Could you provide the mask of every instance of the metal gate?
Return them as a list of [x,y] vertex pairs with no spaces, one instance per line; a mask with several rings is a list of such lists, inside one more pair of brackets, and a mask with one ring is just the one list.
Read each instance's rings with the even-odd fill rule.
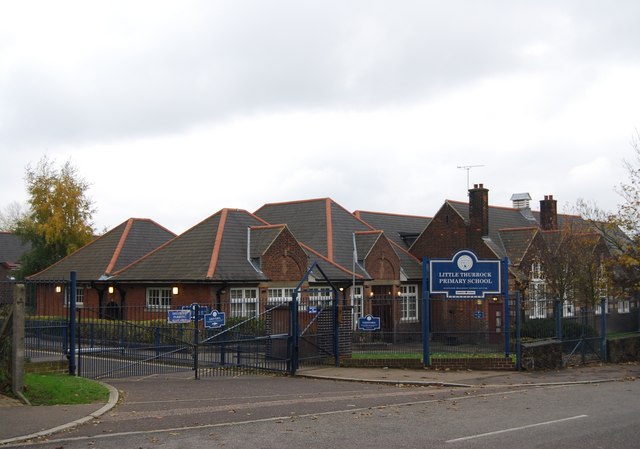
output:
[[[70,281],[24,282],[27,291],[25,332],[26,356],[33,360],[45,358],[69,361],[69,373],[96,379],[146,375],[175,372],[194,372],[195,377],[262,371],[280,372],[294,374],[301,364],[338,363],[339,354],[338,291],[315,262],[295,290],[290,300],[280,303],[268,303],[260,315],[248,318],[231,318],[221,327],[207,327],[202,311],[209,311],[207,305],[192,304],[192,318],[178,324],[168,321],[166,310],[151,310],[146,306],[121,306],[116,309],[89,306],[77,301],[75,272],[70,273]],[[0,304],[11,304],[15,282],[2,282],[0,286]],[[314,289],[306,287],[310,273],[328,287]]]
[[561,318],[562,324],[559,329],[563,352],[563,365],[577,365],[597,361],[606,361],[606,341],[605,314],[599,313],[592,309],[590,310],[580,310],[576,315],[567,317],[567,316]]
[[169,324],[166,319],[148,319],[145,307],[121,307],[119,316],[105,315],[103,308],[77,308],[77,319],[75,325],[75,352],[77,356],[77,375],[97,379],[148,375],[152,374],[188,371],[193,370],[196,329],[194,324]]

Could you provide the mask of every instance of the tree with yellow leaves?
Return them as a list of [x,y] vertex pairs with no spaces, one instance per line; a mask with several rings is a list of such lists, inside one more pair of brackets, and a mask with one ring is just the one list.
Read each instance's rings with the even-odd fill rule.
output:
[[13,231],[32,247],[20,260],[21,269],[17,276],[22,278],[38,272],[90,242],[94,232],[92,221],[92,201],[85,195],[89,185],[79,176],[75,167],[68,160],[59,170],[45,155],[34,168],[27,166],[25,178],[29,199],[29,210],[25,215],[16,221]]

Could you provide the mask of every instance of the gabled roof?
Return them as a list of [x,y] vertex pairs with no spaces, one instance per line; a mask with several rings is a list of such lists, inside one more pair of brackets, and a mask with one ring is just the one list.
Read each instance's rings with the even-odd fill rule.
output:
[[71,271],[76,271],[78,281],[95,281],[109,277],[118,270],[126,266],[174,238],[175,234],[151,220],[145,219],[131,218],[44,270],[29,277],[29,279],[39,280],[50,279],[68,279]]
[[[371,227],[354,216],[341,206],[329,198],[323,198],[291,202],[266,204],[257,210],[255,214],[270,223],[286,223],[289,229],[297,240],[305,247],[311,250],[310,256],[313,261],[320,254],[322,261],[334,264],[339,270],[334,274],[340,278],[351,276],[353,263],[353,233],[360,231],[370,231]],[[360,267],[356,266],[356,276],[368,278],[368,274]]]
[[538,228],[532,227],[531,228],[509,229],[504,229],[500,230],[501,240],[506,251],[506,255],[512,265],[519,265],[529,248],[539,230]]
[[10,232],[4,232],[0,232],[0,263],[5,263],[9,266],[15,266],[21,257],[31,246],[27,243],[23,243],[18,236]]
[[244,210],[234,209],[222,209],[156,250],[116,273],[115,281],[140,281],[145,282],[164,281],[168,282],[229,281],[259,281],[266,280],[265,275],[257,270],[248,259],[247,254],[248,237],[247,228],[266,225],[266,222]]
[[369,224],[372,228],[384,231],[385,236],[398,245],[408,250],[412,242],[427,226],[431,222],[431,217],[374,212],[357,210],[353,214],[358,218]]
[[[353,275],[353,233],[366,233],[372,231],[382,231],[386,238],[385,229],[377,229],[357,216],[349,212],[330,198],[321,198],[291,202],[266,204],[254,213],[270,223],[286,223],[289,229],[295,237],[308,252],[311,261],[322,260],[321,266],[331,278],[338,279]],[[403,271],[408,278],[419,279],[422,275],[421,263],[405,249],[406,245],[389,239],[400,260]],[[401,226],[411,231],[418,229],[416,223],[422,221],[425,217],[417,217],[388,214],[367,213],[369,217],[376,214],[390,226],[395,222],[398,226],[403,219],[410,225]],[[370,279],[370,276],[362,266],[356,264],[355,273],[358,278]],[[356,243],[359,258],[363,259],[362,248],[367,245],[361,240]],[[322,265],[328,262],[334,266]]]
[[370,231],[359,231],[355,233],[356,246],[357,256],[359,261],[366,259],[366,258],[373,247],[380,238],[383,232],[376,230]]
[[266,225],[250,227],[250,258],[258,258],[264,255],[265,252],[282,232],[285,229],[286,225],[281,224],[279,225]]

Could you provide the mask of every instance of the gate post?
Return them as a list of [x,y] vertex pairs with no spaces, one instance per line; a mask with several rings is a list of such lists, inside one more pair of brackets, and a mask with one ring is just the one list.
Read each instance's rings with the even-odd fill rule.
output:
[[516,367],[519,372],[522,366],[521,355],[521,302],[520,291],[516,291],[516,311],[517,309],[516,318]]
[[298,322],[298,289],[296,289],[292,296],[292,300],[290,303],[290,320],[288,356],[289,362],[289,374],[295,375],[298,367],[298,339],[299,335]]
[[11,384],[12,392],[23,400],[24,380],[25,348],[25,306],[26,296],[24,284],[17,284],[13,290],[14,295],[12,312],[6,319],[11,321],[12,331],[11,356]]
[[339,311],[339,298],[337,290],[333,290],[333,345],[335,362],[335,366],[338,367],[340,366],[339,340],[340,336]]
[[69,332],[70,336],[69,353],[69,375],[76,375],[76,317],[76,305],[77,299],[76,295],[77,291],[76,289],[77,285],[77,273],[74,271],[70,271],[70,284],[68,288],[70,289],[69,296],[70,300],[69,309]]
[[556,339],[560,341],[562,341],[563,337],[562,332],[562,303],[558,298],[555,302],[555,309],[556,331]]
[[423,336],[422,334],[423,342],[423,366],[430,366],[430,344],[429,308],[430,306],[429,301],[428,278],[429,273],[427,268],[428,262],[427,258],[423,257],[423,272],[422,295],[422,326]]
[[510,309],[509,304],[510,300],[509,295],[509,289],[508,268],[509,262],[508,258],[504,258],[502,262],[503,263],[504,279],[504,288],[503,286],[505,304],[504,305],[504,321],[505,343],[505,358],[509,358],[510,348]]
[[194,368],[195,374],[195,379],[198,379],[198,364],[199,342],[199,304],[196,303],[194,307],[195,318],[194,323],[194,337],[193,354]]
[[601,315],[601,361],[607,363],[607,350],[606,327],[606,299],[602,297],[600,301]]

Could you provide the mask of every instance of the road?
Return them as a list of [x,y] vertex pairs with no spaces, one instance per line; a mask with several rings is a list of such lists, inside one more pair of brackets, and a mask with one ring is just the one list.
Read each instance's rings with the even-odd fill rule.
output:
[[59,449],[114,448],[327,448],[363,447],[369,449],[386,448],[521,448],[638,448],[637,429],[640,422],[640,381],[628,381],[550,386],[461,388],[393,386],[311,379],[261,376],[194,380],[175,376],[166,378],[150,377],[109,381],[124,393],[122,402],[108,414],[93,422],[29,445],[36,448]]

